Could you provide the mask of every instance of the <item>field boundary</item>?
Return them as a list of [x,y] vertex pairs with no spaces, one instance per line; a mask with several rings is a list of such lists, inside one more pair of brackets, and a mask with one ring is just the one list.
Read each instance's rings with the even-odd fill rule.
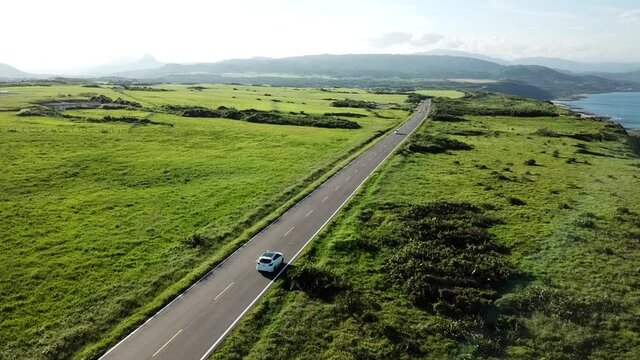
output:
[[[177,282],[163,291],[150,302],[135,311],[113,327],[100,341],[88,344],[73,356],[74,359],[97,359],[110,349],[130,335],[192,287],[210,274],[235,252],[241,248],[297,203],[326,181],[341,169],[393,131],[399,124],[403,124],[411,119],[416,111],[412,111],[402,122],[398,122],[384,130],[375,133],[359,145],[352,148],[346,154],[327,165],[315,171],[297,185],[291,187],[283,192],[281,197],[275,201],[286,200],[283,204],[270,211],[253,224],[248,226],[240,235],[223,246],[209,257],[204,259],[201,264]],[[292,195],[287,197],[287,193]]]

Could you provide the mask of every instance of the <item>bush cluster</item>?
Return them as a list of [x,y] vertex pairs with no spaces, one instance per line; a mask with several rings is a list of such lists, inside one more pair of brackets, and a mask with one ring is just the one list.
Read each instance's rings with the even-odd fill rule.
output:
[[173,127],[173,124],[166,123],[153,121],[145,118],[141,118],[129,116],[123,116],[119,117],[111,116],[106,116],[99,120],[87,119],[88,121],[93,122],[101,122],[106,123],[115,122],[124,123],[128,123],[136,125],[164,125],[168,126]]
[[30,107],[21,109],[16,114],[16,116],[24,117],[37,116],[57,117],[61,117],[62,115],[60,112],[50,107],[34,105]]
[[115,100],[114,100],[107,96],[103,95],[97,95],[89,98],[88,102],[93,103],[102,104],[102,108],[108,109],[131,108],[140,108],[143,106],[139,102],[126,100],[119,97]]
[[239,110],[235,108],[221,106],[216,109],[211,109],[198,106],[164,105],[160,107],[160,111],[186,117],[219,118],[247,121],[247,122],[286,125],[307,126],[330,128],[357,129],[361,127],[359,123],[353,121],[330,116],[324,116],[300,114],[285,114],[275,111],[263,111],[251,109],[245,110]]
[[131,91],[141,91],[158,92],[173,91],[168,89],[167,89],[148,87],[150,86],[132,85],[125,84],[121,85],[123,89]]
[[640,156],[640,134],[630,134],[628,137],[628,142],[633,151],[636,155]]
[[286,275],[284,286],[290,290],[298,290],[306,293],[311,297],[326,300],[331,299],[340,293],[349,288],[345,280],[331,272],[330,270],[313,264],[305,263],[302,266],[290,268]]
[[463,118],[463,117],[455,115],[448,114],[441,111],[433,111],[430,116],[431,121],[446,122],[462,122],[467,120]]
[[343,116],[341,117],[346,117],[361,118],[366,117],[368,116],[364,114],[345,112],[330,112],[328,113],[324,113],[324,116],[329,116],[338,117]]
[[554,106],[543,102],[536,102],[528,100],[524,101],[520,98],[494,94],[482,94],[475,95],[467,99],[443,99],[439,98],[436,105],[436,110],[446,114],[461,116],[463,115],[494,116],[527,117],[555,117],[560,116]]
[[496,301],[496,306],[503,314],[514,315],[522,317],[529,317],[536,312],[540,312],[550,316],[583,325],[591,323],[597,325],[600,316],[617,313],[622,310],[622,306],[616,299],[578,295],[566,290],[560,290],[552,287],[541,285],[531,285],[521,291],[506,294],[500,300]]
[[430,98],[429,96],[416,93],[410,93],[409,92],[408,97],[405,101],[406,103],[417,104],[425,100]]
[[450,150],[469,150],[473,149],[473,146],[458,140],[445,137],[432,135],[423,133],[418,133],[411,137],[408,148],[411,152],[426,153],[443,153]]
[[450,316],[478,316],[497,298],[499,288],[517,273],[507,260],[506,249],[495,242],[487,230],[498,221],[483,215],[483,210],[468,203],[435,202],[430,204],[411,206],[397,211],[397,217],[402,224],[397,228],[399,241],[385,268],[389,269],[389,279],[407,295],[417,307],[432,307],[436,312]]
[[348,99],[342,100],[336,100],[331,103],[331,106],[336,107],[347,107],[356,108],[375,109],[379,108],[379,104],[375,102],[371,101],[367,101]]

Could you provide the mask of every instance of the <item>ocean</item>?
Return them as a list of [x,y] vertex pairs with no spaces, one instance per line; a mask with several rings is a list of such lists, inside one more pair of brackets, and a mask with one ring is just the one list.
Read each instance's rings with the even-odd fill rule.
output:
[[573,110],[586,112],[601,116],[606,116],[623,125],[624,127],[634,129],[640,129],[640,92],[616,92],[609,93],[586,95],[582,98],[570,101],[557,101]]

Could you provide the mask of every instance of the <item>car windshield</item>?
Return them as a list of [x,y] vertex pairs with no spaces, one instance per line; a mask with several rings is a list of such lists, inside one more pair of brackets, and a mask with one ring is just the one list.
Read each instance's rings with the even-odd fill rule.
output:
[[271,259],[267,258],[261,258],[259,261],[262,263],[271,263]]

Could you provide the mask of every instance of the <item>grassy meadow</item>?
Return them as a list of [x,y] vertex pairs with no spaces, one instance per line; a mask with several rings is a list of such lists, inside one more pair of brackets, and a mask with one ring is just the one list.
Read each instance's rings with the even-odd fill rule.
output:
[[[94,357],[130,330],[251,235],[249,231],[286,202],[379,135],[407,119],[406,95],[378,95],[357,90],[335,89],[325,90],[240,86],[204,85],[200,88],[172,85],[152,87],[168,91],[130,90],[106,85],[98,88],[69,85],[4,87],[9,93],[0,95],[0,207],[3,247],[0,260],[0,359],[49,359]],[[319,115],[340,110],[330,106],[331,100],[348,98],[394,105],[377,110],[345,109],[364,116],[356,119],[360,129],[337,129],[259,124],[225,119],[189,118],[155,111],[157,107],[167,104],[299,112]],[[141,103],[140,108],[66,110],[54,116],[15,116],[20,109],[42,101],[84,99],[99,95]],[[148,124],[94,121],[106,116],[142,118],[153,121]]]
[[[580,119],[560,109],[550,110],[549,104],[491,95],[453,100],[435,99],[430,121],[425,122],[407,144],[387,162],[287,273],[213,355],[212,359],[260,359],[267,352],[271,358],[400,359],[418,358],[431,359],[640,359],[640,209],[639,200],[640,154],[635,140],[609,122]],[[520,110],[516,116],[492,115],[504,113],[505,102]],[[549,115],[529,117],[543,111]]]

